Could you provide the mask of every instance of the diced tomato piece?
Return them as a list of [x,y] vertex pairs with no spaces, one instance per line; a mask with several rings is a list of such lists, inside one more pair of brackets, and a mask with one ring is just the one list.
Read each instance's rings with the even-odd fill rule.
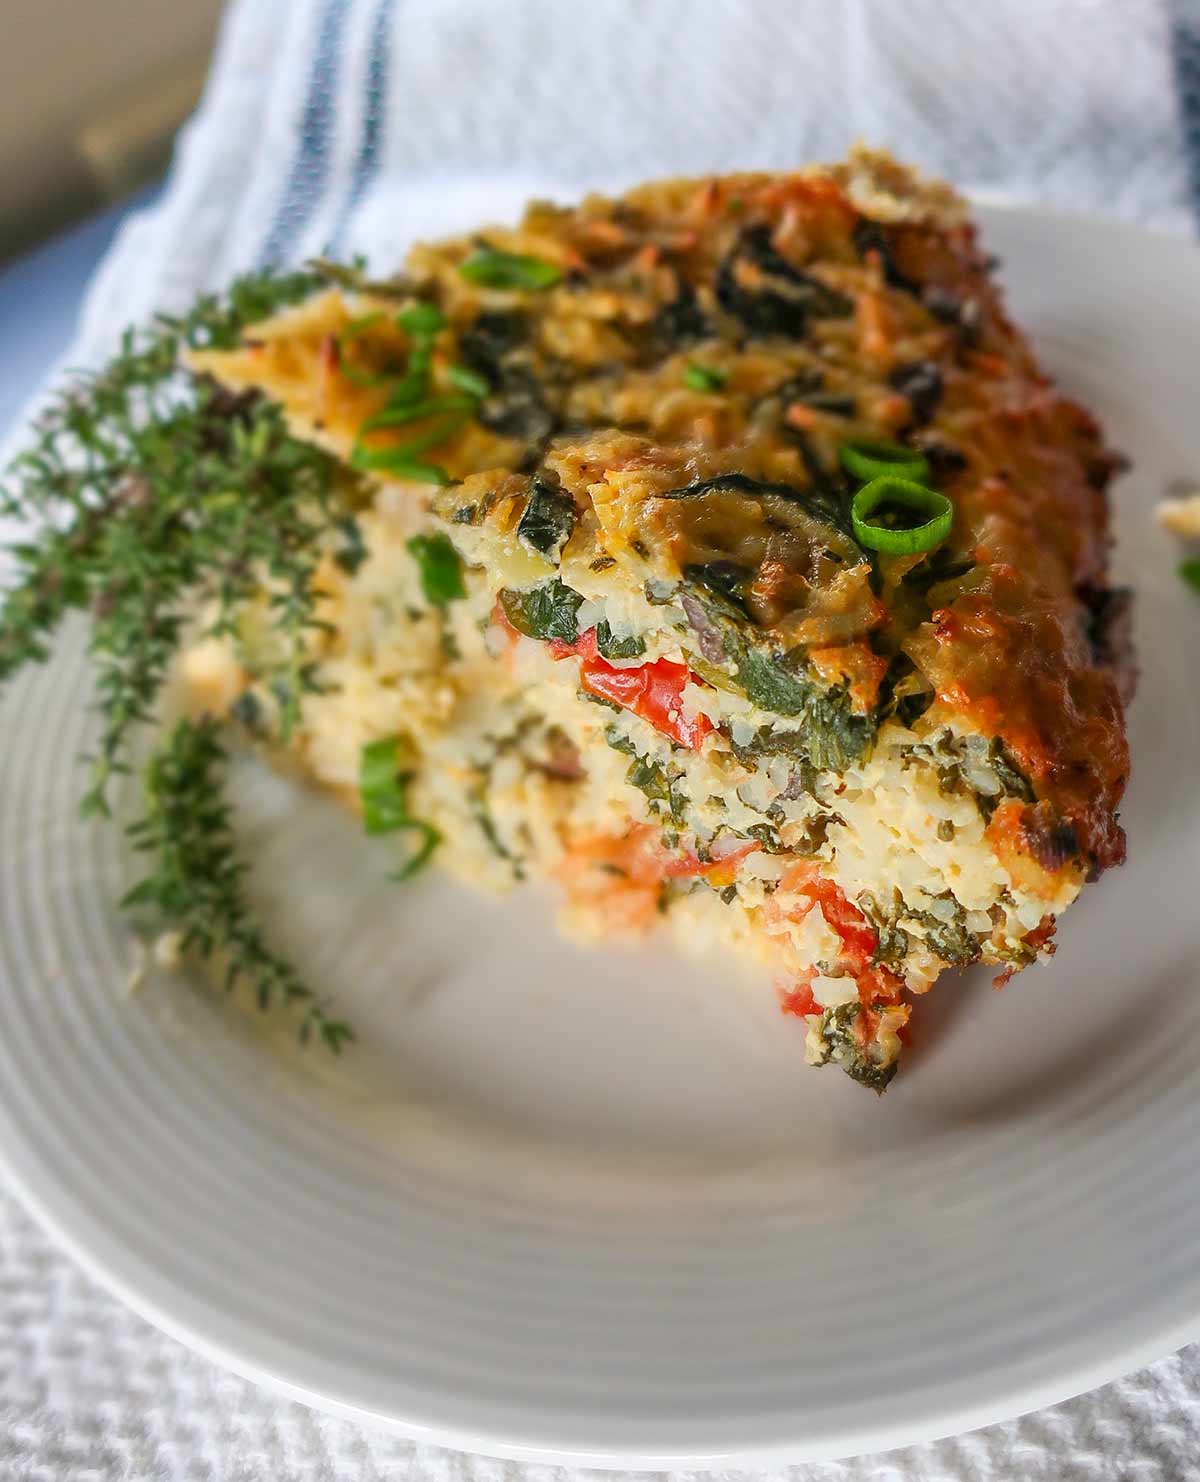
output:
[[849,964],[856,973],[865,969],[878,944],[878,935],[864,915],[844,894],[834,882],[821,875],[813,865],[806,862],[797,864],[780,880],[780,891],[799,894],[820,905],[824,918],[840,939]]
[[809,981],[798,981],[794,989],[789,990],[785,989],[779,991],[779,1001],[782,1012],[800,1017],[805,1017],[815,1014],[820,1015],[823,1011],[822,1006],[816,1001],[811,988],[811,977],[816,974],[814,969],[809,972]]
[[750,842],[718,859],[704,862],[694,855],[685,855],[668,858],[664,868],[664,875],[674,878],[709,877],[728,871],[732,880],[738,862],[761,847],[757,842]]
[[856,969],[856,979],[860,1000],[863,1004],[892,1006],[900,1003],[904,992],[904,980],[890,969],[882,966],[868,967]]
[[634,667],[616,668],[599,655],[594,629],[587,629],[571,644],[552,639],[549,646],[554,659],[576,655],[580,658],[580,681],[585,690],[631,711],[673,741],[692,750],[699,750],[705,737],[714,727],[702,712],[690,718],[683,715],[682,693],[693,677],[686,665],[663,659]]
[[868,958],[873,954],[878,942],[877,934],[860,910],[846,899],[834,886],[830,893],[823,895],[820,901],[822,911],[828,923],[841,939],[848,956]]

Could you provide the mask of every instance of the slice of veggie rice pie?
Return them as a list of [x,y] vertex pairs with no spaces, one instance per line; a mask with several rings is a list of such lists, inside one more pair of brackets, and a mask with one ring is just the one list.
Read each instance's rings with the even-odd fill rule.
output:
[[204,637],[185,653],[181,668],[196,707],[253,713],[270,747],[363,810],[368,828],[400,827],[415,849],[485,882],[545,876],[563,886],[567,925],[599,935],[672,924],[690,945],[725,942],[765,963],[786,1010],[807,1022],[807,1057],[882,1091],[895,1071],[912,1005],[947,967],[996,963],[1002,979],[1051,952],[1057,918],[1090,879],[1125,856],[1117,809],[1129,770],[1122,709],[1132,675],[1124,594],[1109,588],[1106,487],[1118,464],[1088,413],[1056,392],[1007,315],[961,200],[882,155],[860,149],[844,165],[661,183],[568,209],[534,202],[519,225],[412,250],[402,275],[379,282],[327,265],[328,289],[252,328],[238,348],[192,354],[192,370],[280,403],[292,432],[345,461],[355,558],[329,544],[311,653],[323,680],[283,742],[257,658],[272,645],[270,583],[245,606],[237,637]]

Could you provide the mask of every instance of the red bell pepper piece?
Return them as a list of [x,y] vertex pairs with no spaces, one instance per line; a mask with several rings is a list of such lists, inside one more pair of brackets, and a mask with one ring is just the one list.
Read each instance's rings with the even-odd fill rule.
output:
[[661,658],[636,667],[617,668],[599,655],[594,629],[586,629],[572,645],[554,639],[550,646],[555,659],[574,654],[580,658],[580,680],[584,689],[638,715],[673,741],[692,750],[699,750],[704,738],[714,728],[706,715],[698,713],[689,718],[683,714],[682,699],[684,688],[694,678],[686,665]]

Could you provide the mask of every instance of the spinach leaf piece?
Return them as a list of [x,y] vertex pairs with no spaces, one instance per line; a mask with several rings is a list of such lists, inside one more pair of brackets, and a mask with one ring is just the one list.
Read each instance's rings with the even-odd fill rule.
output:
[[538,475],[533,478],[526,506],[517,527],[517,538],[529,549],[558,565],[563,550],[575,527],[578,512],[573,498],[549,477]]
[[645,653],[646,647],[644,640],[637,634],[618,639],[613,635],[607,620],[601,620],[596,629],[597,648],[601,656],[607,660],[636,658]]
[[851,300],[793,266],[772,244],[770,228],[764,224],[747,229],[718,269],[716,280],[717,299],[723,310],[739,319],[751,336],[776,336],[803,338],[809,317],[846,317],[854,311]]
[[650,325],[651,336],[664,353],[670,353],[680,347],[708,337],[712,330],[697,300],[694,289],[685,282],[681,286],[677,297],[661,307]]
[[818,770],[842,771],[862,760],[870,750],[878,725],[876,716],[855,714],[845,688],[821,688],[789,667],[786,655],[777,655],[755,643],[747,623],[739,620],[730,605],[702,590],[693,595],[707,622],[718,633],[727,664],[733,668],[733,681],[753,703],[780,716],[801,719],[802,725],[785,732],[767,731],[760,745],[740,748],[744,752],[784,751]]
[[493,377],[493,392],[482,404],[477,414],[480,423],[498,435],[522,440],[533,445],[541,444],[555,429],[558,421],[546,402],[542,386],[533,371],[521,364],[503,364],[498,367]]
[[676,778],[671,777],[662,765],[646,757],[636,756],[627,773],[627,781],[644,793],[651,803],[653,811],[659,812],[665,809],[676,823],[682,823],[686,798],[676,787]]
[[824,1010],[818,1032],[822,1043],[824,1059],[819,1063],[828,1063],[833,1059],[854,1080],[882,1094],[896,1073],[897,1063],[881,1066],[872,1061],[854,1037],[854,1026],[863,1008],[859,1003],[848,1003]]
[[564,642],[574,642],[578,635],[577,613],[584,598],[556,578],[550,581],[523,591],[503,589],[498,596],[509,624],[520,633],[541,640],[559,639]]

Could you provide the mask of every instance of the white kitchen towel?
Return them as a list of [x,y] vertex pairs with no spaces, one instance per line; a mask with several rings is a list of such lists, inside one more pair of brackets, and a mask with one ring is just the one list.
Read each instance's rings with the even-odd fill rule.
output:
[[240,269],[333,248],[366,252],[378,268],[394,260],[413,236],[507,212],[529,192],[567,196],[658,175],[754,166],[772,168],[841,155],[860,136],[960,183],[1069,208],[1097,210],[1180,230],[1189,225],[1192,179],[1182,97],[1190,98],[1200,123],[1200,53],[1186,38],[1200,34],[1199,0],[506,0],[240,0],[229,10],[203,107],[184,132],[165,198],[127,227],[98,275],[83,320],[82,350],[102,350],[125,324],[158,306],[177,306]]
[[[860,136],[965,184],[1064,207],[1097,210],[1186,231],[1200,197],[1200,0],[503,0],[237,0],[227,15],[204,104],[184,132],[164,197],[126,226],[94,280],[72,362],[103,355],[125,324],[158,308],[175,309],[243,267],[294,260],[328,246],[389,266],[413,236],[509,213],[527,193],[567,195],[656,175],[833,158]],[[568,1469],[523,1468],[367,1433],[285,1402],[217,1370],[130,1314],[60,1256],[6,1195],[0,1194],[0,1480],[8,1482],[355,1482],[398,1477],[466,1482],[575,1482]],[[898,1453],[771,1473],[782,1482],[1084,1482],[1168,1482],[1200,1475],[1200,1349],[1191,1348],[1115,1385],[1005,1425]]]

